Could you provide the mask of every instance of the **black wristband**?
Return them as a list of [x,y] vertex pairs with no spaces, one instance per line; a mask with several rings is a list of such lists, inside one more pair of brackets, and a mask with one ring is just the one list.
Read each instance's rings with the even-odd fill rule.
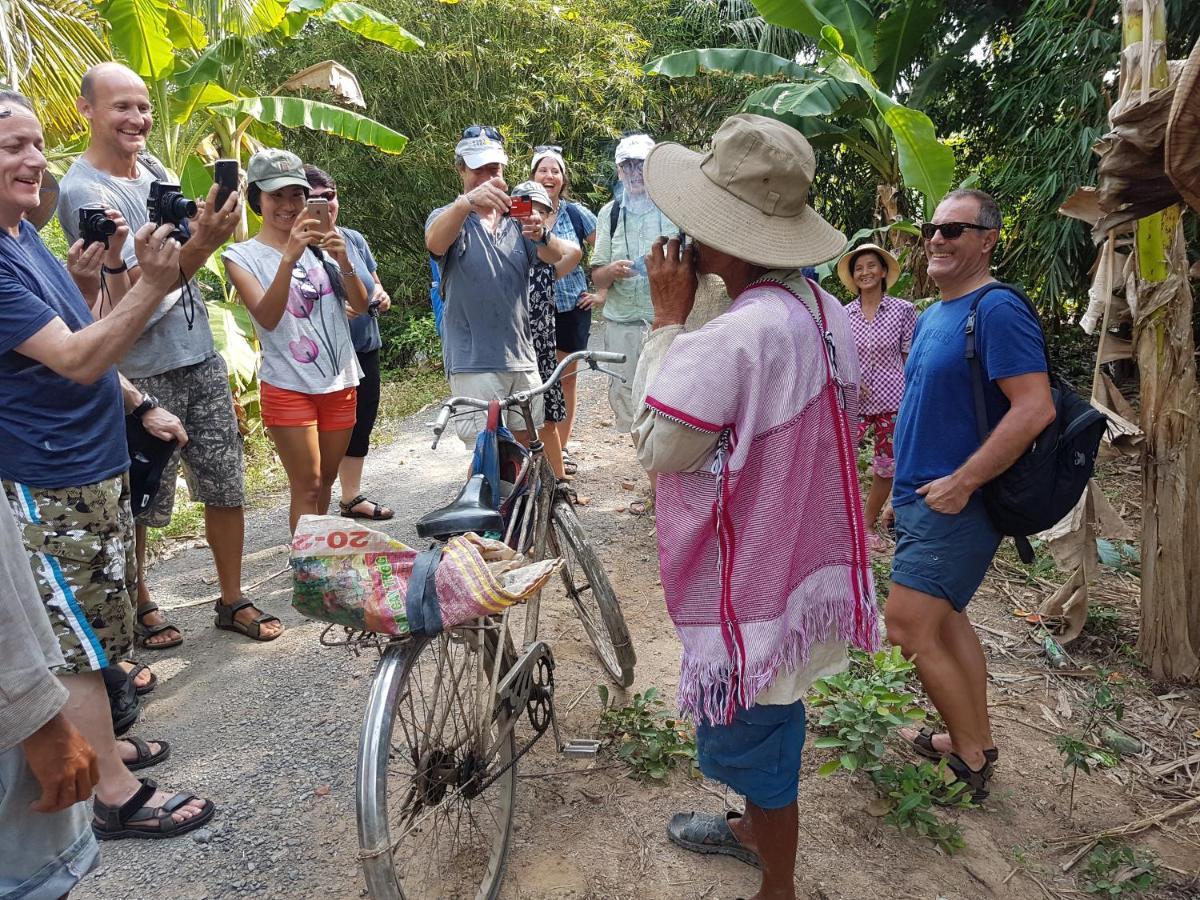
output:
[[138,419],[142,419],[146,413],[155,408],[159,407],[159,402],[153,397],[147,394],[143,394],[142,402],[129,413]]
[[102,264],[102,272],[106,274],[115,275],[123,273],[129,269],[128,264],[123,260],[119,267],[112,268]]

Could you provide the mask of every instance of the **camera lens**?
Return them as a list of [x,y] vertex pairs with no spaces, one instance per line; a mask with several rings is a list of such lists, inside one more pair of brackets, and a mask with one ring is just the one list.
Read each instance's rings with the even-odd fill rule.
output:
[[163,205],[165,214],[163,219],[176,223],[195,216],[198,210],[197,204],[193,201],[187,199],[181,194],[172,192],[164,196]]
[[100,235],[109,236],[115,234],[117,227],[115,222],[103,215],[101,215],[91,223],[94,231]]

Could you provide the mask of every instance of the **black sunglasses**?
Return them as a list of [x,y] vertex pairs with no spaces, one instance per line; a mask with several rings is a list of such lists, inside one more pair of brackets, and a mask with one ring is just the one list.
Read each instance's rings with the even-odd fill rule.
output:
[[562,145],[539,145],[534,147],[534,154],[540,154],[546,152],[552,152],[561,155],[563,151]]
[[942,223],[923,223],[920,227],[922,237],[926,240],[931,240],[940,231],[945,240],[954,240],[962,236],[965,230],[969,229],[986,231],[994,229],[974,223],[954,222],[946,222]]
[[493,126],[477,125],[471,125],[464,129],[462,136],[464,138],[476,138],[481,136],[485,136],[502,144],[504,143],[504,139],[499,130]]

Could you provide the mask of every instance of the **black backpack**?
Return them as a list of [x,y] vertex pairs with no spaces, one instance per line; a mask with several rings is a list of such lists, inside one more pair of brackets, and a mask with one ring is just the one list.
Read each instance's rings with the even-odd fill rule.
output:
[[[982,488],[983,501],[992,523],[1002,534],[1013,537],[1020,557],[1026,563],[1034,562],[1034,554],[1027,537],[1052,527],[1074,508],[1093,473],[1099,445],[1107,426],[1107,418],[1077,394],[1066,381],[1054,373],[1043,333],[1043,344],[1056,416],[1015,463]],[[973,301],[966,323],[966,357],[971,368],[977,428],[981,445],[989,434],[984,391],[986,378],[976,351],[976,316],[979,303],[990,291],[1004,289],[1019,296],[1037,320],[1037,312],[1029,298],[1016,286],[995,282],[983,289]]]

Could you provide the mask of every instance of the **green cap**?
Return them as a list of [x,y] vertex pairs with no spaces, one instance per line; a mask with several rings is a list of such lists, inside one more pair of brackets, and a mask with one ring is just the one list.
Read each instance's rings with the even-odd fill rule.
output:
[[280,149],[271,148],[257,152],[250,159],[247,166],[247,182],[258,186],[261,191],[270,192],[292,185],[308,188],[309,183],[305,175],[303,163],[299,157],[291,152]]

